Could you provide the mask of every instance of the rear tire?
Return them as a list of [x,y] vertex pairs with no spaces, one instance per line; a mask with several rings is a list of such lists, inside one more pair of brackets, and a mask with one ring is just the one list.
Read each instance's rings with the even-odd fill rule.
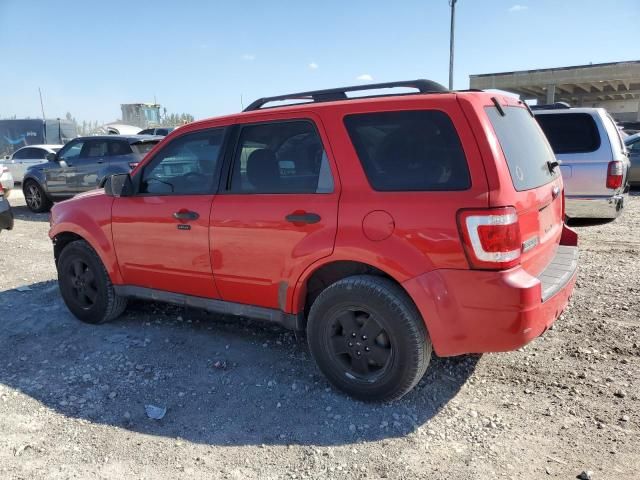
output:
[[307,329],[307,335],[311,353],[319,368],[335,387],[358,399],[366,401],[390,401],[400,398],[411,390],[423,376],[428,366],[432,351],[432,345],[422,318],[412,301],[401,287],[389,279],[370,275],[358,275],[343,279],[331,285],[321,293],[311,307]]
[[23,187],[23,191],[28,208],[35,213],[41,213],[49,211],[53,203],[48,197],[40,185],[35,180],[27,180]]
[[69,310],[81,321],[92,324],[101,324],[112,320],[121,315],[126,308],[127,298],[116,294],[108,274],[102,262],[97,254],[85,240],[77,240],[69,244],[62,250],[57,264],[59,288],[62,296]]

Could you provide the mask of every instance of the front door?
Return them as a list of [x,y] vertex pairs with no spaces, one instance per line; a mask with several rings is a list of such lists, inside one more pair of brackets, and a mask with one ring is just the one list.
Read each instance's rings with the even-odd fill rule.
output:
[[49,162],[44,166],[45,170],[45,179],[48,192],[53,196],[68,196],[71,187],[67,184],[69,178],[73,179],[76,171],[75,162],[79,159],[85,143],[85,140],[72,140],[63,147],[58,153],[55,162]]
[[80,155],[74,162],[74,170],[67,175],[67,187],[70,194],[74,195],[97,187],[99,178],[98,172],[107,166],[108,158],[108,140],[103,138],[95,138],[86,140]]
[[217,196],[211,215],[212,262],[217,286],[223,300],[289,311],[286,301],[290,279],[297,279],[306,267],[315,261],[332,254],[336,232],[339,189],[330,159],[320,137],[318,127],[313,121],[307,120],[279,121],[240,126],[227,189]]
[[219,177],[220,163],[219,159],[224,137],[224,129],[219,128],[184,134],[176,138],[157,153],[136,175],[140,175],[138,191],[134,196],[116,198],[112,208],[112,227],[114,243],[120,269],[125,284],[209,298],[219,298],[213,277],[210,259],[209,226],[210,213]]

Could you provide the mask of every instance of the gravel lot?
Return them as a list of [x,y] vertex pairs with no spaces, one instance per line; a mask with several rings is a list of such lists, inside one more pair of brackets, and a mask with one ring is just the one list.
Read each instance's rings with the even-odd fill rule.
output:
[[[545,478],[571,479],[590,469],[593,479],[640,479],[640,318],[640,191],[631,196],[623,216],[612,223],[580,223],[580,273],[574,300],[554,329],[519,352],[434,360],[420,386],[401,401],[388,405],[370,405],[354,401],[331,389],[313,365],[305,343],[281,328],[157,304],[134,303],[119,321],[97,327],[81,324],[67,311],[58,294],[46,215],[29,214],[18,191],[11,196],[17,218],[14,230],[0,234],[0,478],[110,478],[187,479],[373,478],[440,479]],[[148,419],[145,404],[168,409],[162,420]]]

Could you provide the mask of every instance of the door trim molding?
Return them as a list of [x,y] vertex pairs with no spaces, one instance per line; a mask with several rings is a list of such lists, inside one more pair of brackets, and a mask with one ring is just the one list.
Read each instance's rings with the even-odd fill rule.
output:
[[292,330],[303,330],[303,322],[300,315],[287,313],[281,310],[208,298],[194,296],[150,288],[131,285],[113,285],[116,294],[126,297],[157,301],[202,309],[214,313],[246,317],[260,320],[281,325],[285,328]]

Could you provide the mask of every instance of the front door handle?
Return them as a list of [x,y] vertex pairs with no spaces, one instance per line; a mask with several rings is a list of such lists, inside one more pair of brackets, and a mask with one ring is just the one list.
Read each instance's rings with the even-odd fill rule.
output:
[[184,210],[181,210],[172,214],[175,219],[182,220],[190,221],[192,220],[196,220],[199,218],[199,214],[197,212]]
[[312,224],[320,222],[321,218],[318,214],[314,213],[302,212],[295,212],[288,215],[284,218],[289,222],[294,223],[299,223]]

